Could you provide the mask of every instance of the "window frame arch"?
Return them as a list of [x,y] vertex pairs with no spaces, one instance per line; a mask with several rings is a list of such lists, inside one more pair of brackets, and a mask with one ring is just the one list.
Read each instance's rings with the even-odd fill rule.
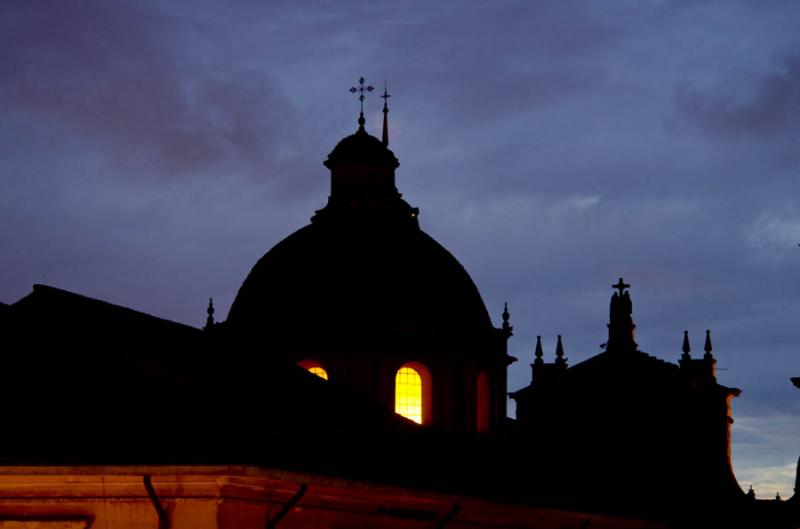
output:
[[401,370],[405,368],[411,369],[420,377],[421,387],[420,392],[421,416],[421,420],[420,424],[424,426],[430,425],[433,417],[432,410],[432,379],[430,371],[424,364],[416,361],[410,361],[402,364],[393,371],[393,384],[392,389],[393,409],[397,414],[402,416],[409,420],[415,421],[397,411],[397,392],[398,394],[397,378]]

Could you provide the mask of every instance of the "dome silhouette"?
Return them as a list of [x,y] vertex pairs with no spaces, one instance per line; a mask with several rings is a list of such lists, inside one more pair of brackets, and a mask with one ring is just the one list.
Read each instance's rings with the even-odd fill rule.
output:
[[468,343],[489,334],[493,329],[487,310],[475,285],[461,264],[442,246],[413,224],[376,223],[360,226],[351,222],[337,222],[329,218],[300,229],[276,245],[257,262],[243,283],[229,313],[228,324],[251,334],[264,335],[269,341],[311,348],[324,343],[328,349],[334,343],[341,347],[365,345],[375,337],[385,345],[387,336],[394,336],[396,347],[412,337],[426,336],[432,342],[445,340],[452,345],[455,340]]
[[453,255],[418,227],[417,211],[406,202],[396,188],[394,170],[400,165],[387,143],[366,133],[362,124],[355,133],[346,137],[337,144],[323,164],[331,170],[331,194],[325,207],[315,213],[311,223],[281,241],[258,261],[242,285],[229,313],[227,324],[233,330],[249,336],[255,335],[280,349],[304,350],[366,347],[370,344],[403,349],[440,348],[467,347],[489,342],[496,333],[477,288],[463,267]]

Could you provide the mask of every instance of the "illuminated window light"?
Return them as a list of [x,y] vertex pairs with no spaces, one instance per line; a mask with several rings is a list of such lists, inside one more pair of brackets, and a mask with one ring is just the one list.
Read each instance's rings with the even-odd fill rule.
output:
[[423,394],[422,379],[419,373],[414,369],[410,367],[401,367],[396,374],[395,387],[395,412],[419,424],[422,424],[423,412]]
[[328,373],[320,363],[316,361],[308,359],[298,361],[298,365],[304,369],[325,380],[328,380]]
[[308,368],[308,371],[314,374],[323,379],[328,380],[328,375],[325,369],[321,367],[316,366],[314,367]]

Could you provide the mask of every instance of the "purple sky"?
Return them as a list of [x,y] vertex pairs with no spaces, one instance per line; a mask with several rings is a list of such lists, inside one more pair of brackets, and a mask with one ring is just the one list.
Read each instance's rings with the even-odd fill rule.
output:
[[[744,488],[753,483],[760,497],[790,496],[800,444],[800,393],[787,379],[800,375],[800,65],[800,4],[793,2],[669,2],[391,2],[129,1],[5,1],[0,9],[0,298],[10,304],[29,292],[33,283],[49,284],[192,325],[202,325],[207,297],[214,297],[222,319],[251,265],[276,242],[304,224],[327,197],[328,174],[321,162],[339,139],[355,130],[358,106],[347,90],[362,74],[378,88],[388,78],[391,94],[391,147],[401,161],[397,182],[408,201],[421,209],[421,227],[450,249],[472,275],[498,325],[503,302],[508,300],[515,329],[510,351],[521,359],[510,371],[510,390],[527,384],[535,335],[542,334],[547,358],[553,356],[555,336],[561,333],[571,365],[598,353],[605,338],[610,285],[621,275],[631,284],[640,348],[666,360],[678,360],[683,330],[688,328],[694,349],[700,351],[704,329],[712,329],[720,383],[744,389],[734,403],[733,454],[736,474]],[[379,133],[381,100],[374,95],[366,101],[368,131]]]

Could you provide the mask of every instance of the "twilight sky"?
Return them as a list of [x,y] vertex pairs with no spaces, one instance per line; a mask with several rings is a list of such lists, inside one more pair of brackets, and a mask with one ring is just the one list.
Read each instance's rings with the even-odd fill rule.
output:
[[[358,105],[348,89],[362,75],[378,88],[389,81],[391,147],[400,160],[397,182],[407,201],[421,209],[420,224],[465,264],[498,325],[503,301],[508,301],[516,334],[509,347],[520,360],[510,368],[510,390],[528,384],[535,336],[542,334],[547,359],[552,359],[556,334],[562,334],[570,365],[597,354],[605,339],[610,285],[621,276],[631,283],[639,348],[666,360],[678,361],[683,330],[688,328],[694,351],[701,351],[704,329],[711,328],[721,383],[744,391],[733,403],[733,459],[738,480],[764,497],[791,495],[800,442],[800,393],[787,379],[800,374],[800,3],[787,1],[448,2],[146,1],[3,1],[0,10],[0,301],[11,303],[30,292],[32,283],[48,284],[196,326],[203,325],[207,298],[213,296],[222,320],[251,265],[276,242],[303,225],[326,200],[329,182],[322,161],[340,138],[355,131]],[[367,130],[379,135],[381,101],[375,94],[366,100]]]

